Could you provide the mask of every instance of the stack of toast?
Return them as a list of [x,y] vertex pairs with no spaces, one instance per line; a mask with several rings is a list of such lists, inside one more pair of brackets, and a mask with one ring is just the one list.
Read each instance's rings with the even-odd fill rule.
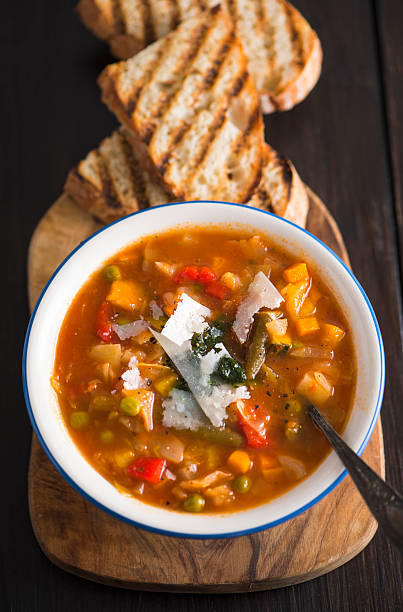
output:
[[99,78],[103,100],[121,123],[121,127],[108,137],[69,173],[64,190],[81,206],[105,223],[140,209],[169,202],[188,200],[220,200],[244,203],[271,211],[301,225],[305,224],[308,202],[304,186],[293,165],[264,142],[262,112],[289,108],[305,97],[318,78],[321,64],[321,49],[317,36],[299,13],[283,0],[226,0],[220,4],[191,0],[80,0],[78,9],[86,25],[100,37],[108,40],[114,53],[128,59],[106,67]]

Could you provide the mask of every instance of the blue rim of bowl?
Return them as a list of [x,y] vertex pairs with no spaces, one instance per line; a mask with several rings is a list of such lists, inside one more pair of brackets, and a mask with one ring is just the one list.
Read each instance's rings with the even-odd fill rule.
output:
[[308,235],[321,245],[339,262],[358,288],[369,310],[377,335],[381,360],[380,382],[375,412],[363,441],[356,454],[361,455],[367,445],[372,434],[379,416],[383,398],[385,382],[385,358],[383,342],[378,322],[370,301],[358,280],[339,256],[322,241],[310,232],[289,221],[267,211],[241,204],[209,200],[169,203],[138,211],[117,220],[100,229],[78,245],[63,261],[57,268],[49,279],[41,293],[30,318],[24,342],[22,365],[23,391],[29,417],[34,431],[43,449],[51,462],[67,482],[74,489],[95,506],[113,517],[131,525],[157,534],[188,539],[222,539],[242,536],[266,530],[289,520],[297,516],[312,507],[332,491],[347,475],[345,468],[338,477],[323,491],[312,500],[291,513],[272,522],[248,529],[219,534],[196,534],[176,532],[150,526],[130,519],[112,510],[98,501],[88,494],[69,476],[53,456],[41,434],[35,419],[30,401],[27,380],[27,352],[31,329],[38,309],[49,287],[59,272],[72,257],[77,252],[88,242],[109,228],[124,221],[128,218],[149,212],[158,209],[187,204],[194,204],[207,203],[234,206],[247,209],[273,217],[281,222],[291,225],[301,232]]

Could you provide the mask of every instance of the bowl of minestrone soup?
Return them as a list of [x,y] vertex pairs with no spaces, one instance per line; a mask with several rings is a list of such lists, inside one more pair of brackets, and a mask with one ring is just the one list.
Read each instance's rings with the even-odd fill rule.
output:
[[248,533],[273,526],[306,510],[333,489],[345,475],[342,464],[307,414],[307,405],[314,404],[357,453],[363,452],[378,418],[384,387],[384,357],[381,335],[372,307],[355,277],[329,248],[304,230],[272,214],[241,205],[215,202],[193,202],[168,205],[142,211],[105,227],[78,247],[55,272],[39,299],[28,328],[24,352],[24,386],[26,401],[33,428],[50,459],[70,484],[97,506],[122,520],[157,532],[188,537],[223,537]]

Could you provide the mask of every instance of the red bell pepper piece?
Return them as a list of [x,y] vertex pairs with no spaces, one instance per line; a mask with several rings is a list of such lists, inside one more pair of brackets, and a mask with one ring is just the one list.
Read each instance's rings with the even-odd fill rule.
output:
[[259,448],[269,446],[271,445],[271,441],[267,433],[265,425],[266,414],[261,407],[255,407],[248,403],[241,400],[237,400],[236,405],[238,412],[240,425],[247,441],[248,446],[255,448]]
[[145,480],[151,483],[156,483],[160,481],[166,468],[167,463],[165,459],[149,457],[138,457],[127,467],[127,471],[130,476],[137,479]]
[[199,268],[196,266],[186,266],[178,271],[174,278],[175,282],[180,283],[187,281],[197,281],[199,274]]
[[117,341],[117,337],[112,327],[112,322],[111,320],[113,313],[112,305],[105,301],[100,306],[95,318],[96,333],[103,341],[109,343]]
[[199,275],[197,280],[202,284],[208,284],[217,279],[216,274],[209,268],[205,266],[203,266],[199,271]]
[[223,285],[220,281],[216,280],[209,283],[205,288],[205,292],[211,295],[220,299],[225,299],[229,297],[230,293],[229,288]]

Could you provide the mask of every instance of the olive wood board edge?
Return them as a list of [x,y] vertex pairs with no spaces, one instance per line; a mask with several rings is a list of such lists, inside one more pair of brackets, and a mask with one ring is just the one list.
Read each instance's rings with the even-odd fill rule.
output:
[[[30,516],[36,538],[45,555],[60,568],[85,578],[108,585],[134,589],[172,592],[211,593],[245,592],[278,588],[310,580],[335,569],[350,560],[365,548],[376,532],[377,524],[348,476],[330,493],[313,507],[287,522],[262,532],[230,539],[191,540],[159,535],[131,526],[108,515],[87,501],[68,484],[53,466],[33,434],[28,485]],[[40,221],[32,237],[28,259],[28,294],[32,310],[43,287],[60,262],[81,242],[102,226],[88,214],[80,209],[64,194],[55,203]],[[307,229],[326,243],[349,265],[349,258],[340,232],[336,223],[321,200],[307,188],[310,201]],[[371,467],[383,477],[385,473],[382,427],[379,420],[363,456]]]

